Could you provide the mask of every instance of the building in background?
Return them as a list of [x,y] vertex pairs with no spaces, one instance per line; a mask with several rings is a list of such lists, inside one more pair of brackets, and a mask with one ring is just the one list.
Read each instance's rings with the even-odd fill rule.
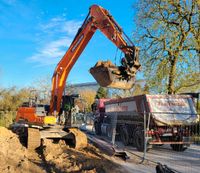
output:
[[[86,82],[88,83],[83,83],[67,85],[65,88],[64,96],[65,95],[74,95],[79,94],[80,96],[80,98],[75,100],[75,104],[78,105],[81,112],[87,112],[91,111],[91,106],[95,99],[96,93],[100,86],[98,83],[94,82]],[[143,80],[137,80],[134,87],[133,88],[129,90],[125,90],[115,89],[108,88],[108,98],[128,97],[131,96],[139,94],[137,93],[141,94],[142,90],[143,90],[145,85],[145,81]],[[139,86],[139,90],[138,92],[138,88]]]
[[86,82],[88,83],[83,83],[75,84],[67,85],[65,88],[65,95],[74,94],[80,94],[81,91],[86,91],[91,90],[89,91],[94,91],[96,92],[100,86],[99,85],[98,83],[94,82]]
[[[65,95],[76,94],[80,94],[80,92],[85,91],[89,91],[87,90],[94,91],[96,92],[100,86],[97,82],[86,82],[88,83],[83,83],[75,84],[67,85],[65,88]],[[138,85],[139,85],[142,87],[140,88],[144,88],[145,84],[145,80],[137,80],[135,84],[135,86]],[[113,89],[109,89],[108,87],[108,93],[111,94]],[[133,88],[132,90],[134,90],[134,86]]]

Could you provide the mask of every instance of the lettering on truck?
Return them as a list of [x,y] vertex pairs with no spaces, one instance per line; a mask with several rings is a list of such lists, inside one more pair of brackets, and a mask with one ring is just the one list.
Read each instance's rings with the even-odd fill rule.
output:
[[116,103],[112,104],[108,104],[104,107],[106,107],[106,112],[121,112],[128,111],[126,112],[132,111],[136,112],[137,110],[136,104],[135,101],[128,101],[130,102]]
[[148,99],[150,110],[150,111],[153,115],[154,119],[158,120],[163,123],[170,125],[183,125],[190,124],[196,121],[197,115],[196,111],[195,110],[193,102],[191,97],[176,97],[172,96],[164,97],[153,97],[149,96]]

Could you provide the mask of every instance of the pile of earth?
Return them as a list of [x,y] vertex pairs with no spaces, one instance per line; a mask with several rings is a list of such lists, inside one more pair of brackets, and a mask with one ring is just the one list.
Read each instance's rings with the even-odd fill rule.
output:
[[0,127],[0,172],[8,173],[8,172],[12,173],[13,172],[17,173],[26,172],[42,173],[49,172],[51,173],[56,172],[62,173],[66,172],[83,173],[94,173],[99,172],[97,173],[116,172],[123,172],[123,169],[119,165],[115,163],[103,154],[96,148],[89,143],[87,148],[82,150],[77,150],[70,148],[66,145],[64,141],[60,141],[44,140],[43,146],[38,149],[34,151],[30,151],[25,148],[20,142],[18,136],[11,131],[5,128]]
[[3,173],[11,172],[9,173],[16,172],[14,173],[24,172],[35,172],[37,173],[42,172],[46,172],[34,163],[35,158],[37,158],[37,154],[33,152],[31,154],[20,142],[18,136],[11,131],[3,127],[0,127],[0,172],[5,172]]

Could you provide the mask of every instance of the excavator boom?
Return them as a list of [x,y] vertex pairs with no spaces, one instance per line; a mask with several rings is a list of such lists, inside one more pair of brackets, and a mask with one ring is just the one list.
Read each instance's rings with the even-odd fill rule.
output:
[[130,89],[133,85],[135,81],[135,75],[137,71],[140,67],[138,56],[139,50],[123,32],[119,25],[116,22],[109,13],[108,11],[97,5],[92,5],[90,9],[89,13],[82,25],[79,29],[74,39],[69,48],[63,57],[58,64],[53,75],[52,80],[52,88],[50,108],[50,112],[58,113],[60,109],[60,105],[65,85],[66,79],[70,71],[84,49],[90,40],[97,29],[98,29],[112,42],[124,53],[125,57],[122,59],[121,66],[117,67],[111,63],[107,62],[98,62],[90,71],[93,76],[100,85],[104,87],[110,87],[126,89]]
[[[117,67],[110,62],[103,62],[99,61],[94,67],[90,69],[90,72],[101,86],[128,89],[132,87],[134,83],[135,75],[140,66],[138,59],[138,54],[139,50],[123,32],[120,27],[108,12],[108,11],[97,5],[93,5],[90,9],[89,13],[76,35],[68,50],[58,64],[54,72],[52,79],[52,87],[50,107],[50,115],[57,115],[60,111],[61,102],[66,81],[68,74],[97,29],[98,29],[112,42],[124,53],[124,58],[122,58],[121,66]],[[63,139],[71,143],[76,148],[83,148],[87,146],[87,136],[82,132],[70,124],[64,123],[66,126],[56,125],[56,116],[46,116],[46,112],[49,112],[46,106],[37,104],[37,99],[35,99],[35,104],[26,104],[19,108],[17,113],[16,122],[13,126],[17,133],[20,131],[23,137],[26,136],[27,148],[34,149],[40,146],[41,139]],[[70,121],[70,109],[67,114]]]

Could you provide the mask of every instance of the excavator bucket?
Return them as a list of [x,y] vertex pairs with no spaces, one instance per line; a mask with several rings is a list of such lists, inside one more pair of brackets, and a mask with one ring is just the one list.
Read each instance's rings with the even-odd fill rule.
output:
[[94,67],[90,68],[90,72],[100,86],[105,87],[113,88],[124,89],[131,89],[133,86],[135,82],[135,77],[131,77],[129,80],[125,79],[122,78],[120,74],[119,68],[113,64],[109,61],[98,61]]

